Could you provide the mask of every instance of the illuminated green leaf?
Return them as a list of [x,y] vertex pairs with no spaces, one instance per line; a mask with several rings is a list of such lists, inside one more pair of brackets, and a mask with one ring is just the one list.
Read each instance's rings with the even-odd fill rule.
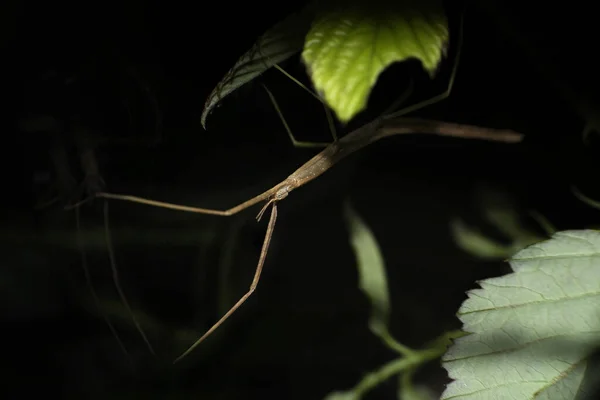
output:
[[313,16],[313,9],[312,4],[301,12],[293,14],[274,26],[261,36],[253,46],[235,64],[213,90],[207,99],[201,117],[201,123],[206,129],[206,120],[208,115],[222,99],[246,83],[251,81],[276,64],[284,61],[295,54],[301,51],[305,36],[309,29]]
[[412,58],[420,60],[427,71],[433,74],[441,60],[444,46],[448,40],[448,31],[447,20],[440,0],[402,0],[396,1],[376,0],[330,1],[320,10],[306,38],[302,57],[316,88],[341,121],[346,122],[359,112],[365,108],[370,91],[375,84],[380,73],[384,71],[390,64]]
[[472,290],[458,312],[464,330],[470,334],[456,340],[443,358],[443,363],[453,381],[443,393],[442,399],[579,399],[583,389],[588,383],[588,357],[600,346],[600,233],[591,230],[557,232],[551,239],[528,247],[515,255],[510,261],[513,272],[501,277],[488,279],[480,282],[481,289]]

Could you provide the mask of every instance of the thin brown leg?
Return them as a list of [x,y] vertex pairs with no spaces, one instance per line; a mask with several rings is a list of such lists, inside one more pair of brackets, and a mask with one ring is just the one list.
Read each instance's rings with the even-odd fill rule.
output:
[[120,348],[124,354],[132,368],[134,368],[134,362],[119,335],[116,329],[103,309],[100,299],[93,285],[91,276],[87,260],[87,255],[84,246],[83,239],[81,235],[81,221],[79,208],[75,209],[76,232],[76,236],[80,254],[82,267],[87,285],[93,298],[97,309],[102,316],[111,332],[115,338]]
[[132,319],[136,328],[137,329],[152,355],[156,356],[155,352],[131,307],[120,284],[120,279],[116,262],[116,258],[112,244],[112,241],[110,231],[108,213],[108,201],[104,200],[104,214],[105,236],[113,279],[118,294],[128,313]]
[[[201,208],[197,207],[180,205],[171,203],[148,199],[136,196],[119,194],[102,192],[96,193],[95,196],[84,201],[89,201],[95,197],[100,198],[110,199],[143,204],[150,206],[169,209],[179,211],[222,216],[231,216],[245,209],[268,199],[278,191],[285,183],[285,181],[278,184],[264,192],[236,206],[226,210],[218,210]],[[82,203],[73,206],[71,207],[76,207],[82,204]]]
[[277,217],[277,203],[273,201],[271,214],[258,262],[253,280],[247,293],[242,296],[230,309],[227,313],[226,313],[201,337],[195,342],[183,353],[172,362],[177,363],[191,352],[230,317],[252,294],[255,290],[259,282],[261,274],[266,258],[273,233]]

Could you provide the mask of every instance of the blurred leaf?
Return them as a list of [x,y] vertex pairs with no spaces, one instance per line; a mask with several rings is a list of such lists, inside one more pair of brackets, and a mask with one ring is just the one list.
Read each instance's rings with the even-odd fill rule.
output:
[[478,230],[467,225],[459,218],[455,218],[450,221],[451,234],[456,245],[464,251],[473,256],[485,259],[501,259],[510,257],[516,250],[512,244],[506,245],[500,243],[490,238],[483,234]]
[[357,400],[362,398],[365,394],[376,386],[396,375],[403,374],[399,394],[403,394],[407,399],[426,399],[414,396],[425,395],[425,391],[413,389],[411,381],[412,373],[425,363],[434,359],[438,359],[446,350],[450,339],[462,336],[462,332],[446,332],[438,338],[426,348],[421,350],[413,350],[397,342],[390,334],[388,328],[388,322],[391,307],[389,297],[385,267],[383,258],[377,242],[369,228],[348,202],[344,209],[344,214],[349,231],[351,245],[355,254],[359,277],[359,286],[370,301],[372,308],[369,326],[372,332],[381,338],[388,347],[400,354],[400,357],[385,364],[374,371],[367,373],[351,390],[331,392],[325,399],[330,400]]
[[432,343],[430,347],[422,350],[411,351],[408,355],[400,357],[385,364],[376,370],[368,373],[350,390],[334,392],[327,396],[325,400],[343,400],[348,399],[357,400],[362,398],[365,394],[378,385],[384,382],[395,375],[404,374],[402,385],[404,388],[413,386],[410,381],[412,373],[418,368],[425,363],[438,358],[443,354],[447,347],[448,339],[462,336],[462,332],[445,332],[443,335]]
[[[506,259],[527,246],[542,241],[545,237],[529,230],[524,224],[520,215],[518,206],[510,193],[487,185],[479,185],[476,191],[476,202],[484,217],[495,228],[510,241],[507,245],[490,237],[474,227],[467,225],[461,218],[453,218],[450,223],[451,233],[456,245],[469,254],[484,259]],[[529,213],[533,217],[550,236],[555,231],[549,222],[540,214],[534,211]]]
[[484,259],[506,259],[525,247],[544,240],[546,238],[530,232],[523,227],[519,236],[511,237],[512,241],[510,244],[503,244],[483,234],[479,230],[468,225],[459,218],[453,218],[450,223],[451,234],[456,245],[464,251],[473,256]]
[[369,322],[369,326],[372,332],[378,336],[387,333],[387,329],[390,311],[390,304],[384,260],[375,237],[369,228],[354,210],[348,203],[345,208],[345,216],[350,235],[350,242],[356,257],[356,262],[359,275],[359,287],[371,303],[371,316]]
[[235,64],[213,90],[207,99],[201,117],[201,123],[206,130],[206,117],[222,99],[246,83],[251,81],[276,64],[284,61],[295,54],[301,51],[305,36],[309,29],[313,16],[313,7],[310,5],[302,11],[291,15],[264,33],[252,47]]
[[325,397],[325,400],[356,400],[360,399],[360,396],[358,396],[352,392],[344,392],[340,391],[338,392],[333,392],[329,394]]
[[356,257],[356,262],[359,275],[359,287],[371,303],[371,316],[369,320],[369,329],[377,336],[391,349],[403,355],[412,355],[413,351],[395,340],[390,333],[388,328],[390,309],[390,302],[384,261],[376,239],[370,229],[349,204],[346,204],[344,215],[350,232],[350,242]]
[[481,289],[472,290],[458,312],[468,335],[456,340],[443,357],[443,364],[454,381],[446,387],[441,399],[460,397],[466,399],[530,399],[534,398],[563,399],[577,399],[582,386],[589,356],[600,344],[600,233],[588,230],[558,232],[550,239],[522,250],[509,261],[514,273],[480,282]]
[[536,210],[529,210],[530,217],[534,219],[542,229],[549,238],[557,232],[556,227],[550,222],[548,218]]
[[572,192],[576,198],[585,204],[593,208],[600,210],[600,201],[595,200],[587,196],[580,191],[576,186],[572,186],[571,188]]
[[514,208],[504,207],[484,207],[484,217],[490,222],[501,232],[505,235],[510,238],[516,239],[524,235],[524,228],[521,222],[519,215]]
[[432,390],[424,386],[401,386],[398,392],[398,400],[435,400],[436,397]]
[[398,400],[435,400],[436,396],[431,389],[423,385],[414,385],[412,381],[413,376],[415,372],[415,369],[410,369],[401,374],[399,381],[397,396]]
[[427,71],[432,76],[441,60],[443,51],[449,35],[447,19],[440,0],[406,0],[398,1],[376,0],[334,0],[329,2],[319,11],[316,19],[307,35],[302,56],[315,87],[342,122],[346,122],[366,107],[368,96],[378,77],[390,64],[413,58],[420,60]]

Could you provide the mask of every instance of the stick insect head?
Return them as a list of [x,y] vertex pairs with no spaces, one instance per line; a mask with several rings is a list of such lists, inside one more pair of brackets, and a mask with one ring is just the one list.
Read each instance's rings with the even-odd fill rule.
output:
[[289,193],[292,189],[292,185],[285,185],[278,190],[277,191],[273,197],[273,201],[278,201],[282,200],[287,197]]
[[290,191],[294,188],[290,185],[285,185],[278,189],[275,193],[265,204],[260,211],[256,218],[259,222],[262,217],[270,205],[275,203],[286,198]]

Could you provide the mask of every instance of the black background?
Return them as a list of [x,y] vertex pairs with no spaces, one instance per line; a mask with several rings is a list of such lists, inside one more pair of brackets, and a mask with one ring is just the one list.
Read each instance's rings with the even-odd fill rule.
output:
[[[454,313],[477,280],[507,272],[508,263],[476,260],[454,246],[447,223],[456,214],[497,235],[482,219],[473,197],[479,187],[490,187],[512,199],[523,215],[535,208],[560,229],[578,229],[598,224],[598,212],[575,200],[569,189],[574,184],[591,197],[600,197],[597,181],[597,137],[586,148],[580,139],[585,118],[594,118],[598,94],[597,32],[594,28],[592,6],[576,3],[523,7],[521,2],[489,1],[447,4],[454,39],[461,11],[465,9],[464,42],[456,83],[448,99],[418,112],[419,116],[522,131],[527,137],[521,145],[505,145],[423,137],[392,137],[360,151],[282,202],[276,232],[258,291],[228,323],[179,365],[170,362],[221,315],[225,304],[231,304],[249,286],[266,226],[253,220],[257,208],[230,218],[208,217],[111,201],[110,221],[123,287],[133,307],[146,315],[143,324],[158,355],[152,358],[114,291],[107,251],[103,244],[102,201],[81,208],[84,238],[92,238],[86,249],[95,287],[106,302],[105,310],[119,330],[134,363],[129,363],[93,302],[82,271],[73,213],[58,205],[35,211],[40,186],[33,177],[52,174],[48,152],[54,136],[43,132],[25,132],[18,123],[28,115],[46,113],[68,117],[77,114],[84,125],[110,139],[96,151],[107,190],[211,208],[229,208],[282,180],[319,150],[293,148],[261,85],[252,82],[227,98],[208,119],[207,131],[199,125],[203,104],[213,87],[262,32],[303,3],[166,2],[66,3],[3,2],[1,20],[4,111],[3,127],[4,197],[2,236],[2,387],[15,399],[40,390],[66,398],[322,398],[330,391],[350,388],[365,374],[395,357],[367,329],[368,303],[358,288],[355,265],[342,215],[342,204],[349,199],[376,235],[385,257],[393,306],[392,331],[405,345],[420,346],[446,330],[461,327]],[[445,90],[456,53],[451,39],[448,57],[432,81],[415,60],[393,66],[380,78],[368,110],[357,118],[363,122],[373,117],[406,88],[410,76],[416,83],[412,104]],[[275,70],[258,79],[274,92],[298,140],[329,141],[322,105]],[[131,94],[131,81],[123,77],[124,66],[133,67],[154,93],[162,119],[159,143],[150,145],[156,121],[146,99]],[[440,393],[448,379],[440,366],[431,364],[417,378]],[[370,393],[368,398],[393,398],[397,382],[391,380]],[[298,56],[282,66],[308,83]],[[118,104],[128,98],[135,110],[130,123]],[[70,136],[64,139],[78,177],[76,153]],[[67,89],[62,82],[75,74],[87,77]],[[118,144],[122,138],[132,139],[132,144]]]

